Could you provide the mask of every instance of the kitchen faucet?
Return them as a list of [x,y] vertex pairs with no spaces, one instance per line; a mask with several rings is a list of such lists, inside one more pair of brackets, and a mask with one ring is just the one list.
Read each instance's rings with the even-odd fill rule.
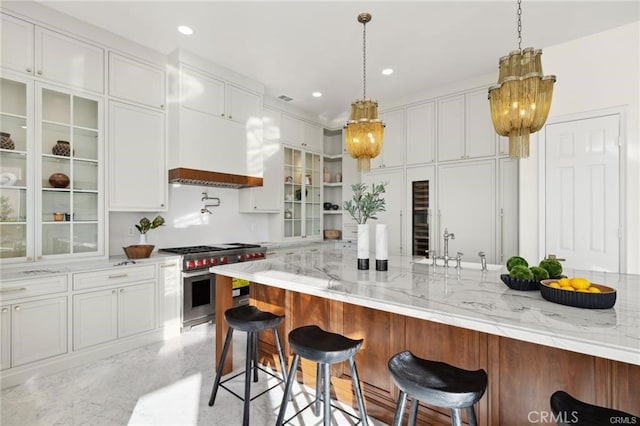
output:
[[458,253],[457,258],[453,258],[449,256],[449,250],[448,252],[449,246],[448,248],[449,239],[455,239],[455,233],[449,233],[446,227],[443,235],[444,239],[444,252],[442,257],[438,257],[444,261],[444,267],[448,269],[448,264],[449,260],[456,260],[459,268],[462,253]]
[[484,251],[481,251],[477,254],[480,256],[481,264],[481,270],[483,271],[487,271],[487,269],[486,256]]

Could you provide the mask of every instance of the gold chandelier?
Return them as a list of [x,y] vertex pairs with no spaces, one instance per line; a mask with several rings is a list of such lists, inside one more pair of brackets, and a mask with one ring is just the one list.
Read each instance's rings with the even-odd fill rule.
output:
[[489,99],[493,124],[496,131],[499,135],[509,137],[509,157],[524,158],[529,157],[529,135],[540,130],[546,121],[550,109],[554,83],[556,79],[555,75],[544,76],[542,71],[541,56],[542,50],[531,48],[521,49],[522,38],[521,33],[521,0],[518,0],[517,21],[518,43],[518,49],[499,59],[499,73],[498,84],[489,88]]
[[351,105],[351,114],[349,120],[344,128],[345,130],[346,147],[349,154],[358,160],[357,165],[358,171],[364,171],[366,172],[370,170],[370,159],[376,157],[380,152],[382,145],[384,129],[384,124],[378,117],[377,110],[378,106],[377,102],[366,97],[366,23],[370,22],[372,17],[369,13],[361,13],[358,17],[358,22],[363,23],[363,98],[355,101]]

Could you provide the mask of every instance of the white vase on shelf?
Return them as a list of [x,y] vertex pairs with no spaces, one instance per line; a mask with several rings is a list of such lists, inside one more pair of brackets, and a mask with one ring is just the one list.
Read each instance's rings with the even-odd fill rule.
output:
[[369,224],[357,224],[357,263],[358,269],[363,270],[369,270]]

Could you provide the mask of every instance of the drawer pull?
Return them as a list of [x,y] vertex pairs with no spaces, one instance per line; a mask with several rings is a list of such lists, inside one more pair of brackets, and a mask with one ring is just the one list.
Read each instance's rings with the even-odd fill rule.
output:
[[164,268],[176,266],[176,263],[172,263],[170,264],[165,264],[159,266],[162,268]]
[[129,275],[126,273],[120,273],[122,274],[118,274],[110,275],[108,277],[109,279],[122,278],[126,277]]
[[25,287],[22,287],[18,288],[12,288],[1,290],[0,289],[0,294],[16,293],[17,292],[25,291],[28,289]]

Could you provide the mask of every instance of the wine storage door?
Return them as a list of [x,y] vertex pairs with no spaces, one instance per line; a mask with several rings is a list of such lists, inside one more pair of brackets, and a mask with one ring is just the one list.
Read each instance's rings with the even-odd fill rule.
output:
[[413,217],[412,224],[412,251],[414,256],[425,256],[430,248],[429,239],[429,180],[412,181],[412,213]]

